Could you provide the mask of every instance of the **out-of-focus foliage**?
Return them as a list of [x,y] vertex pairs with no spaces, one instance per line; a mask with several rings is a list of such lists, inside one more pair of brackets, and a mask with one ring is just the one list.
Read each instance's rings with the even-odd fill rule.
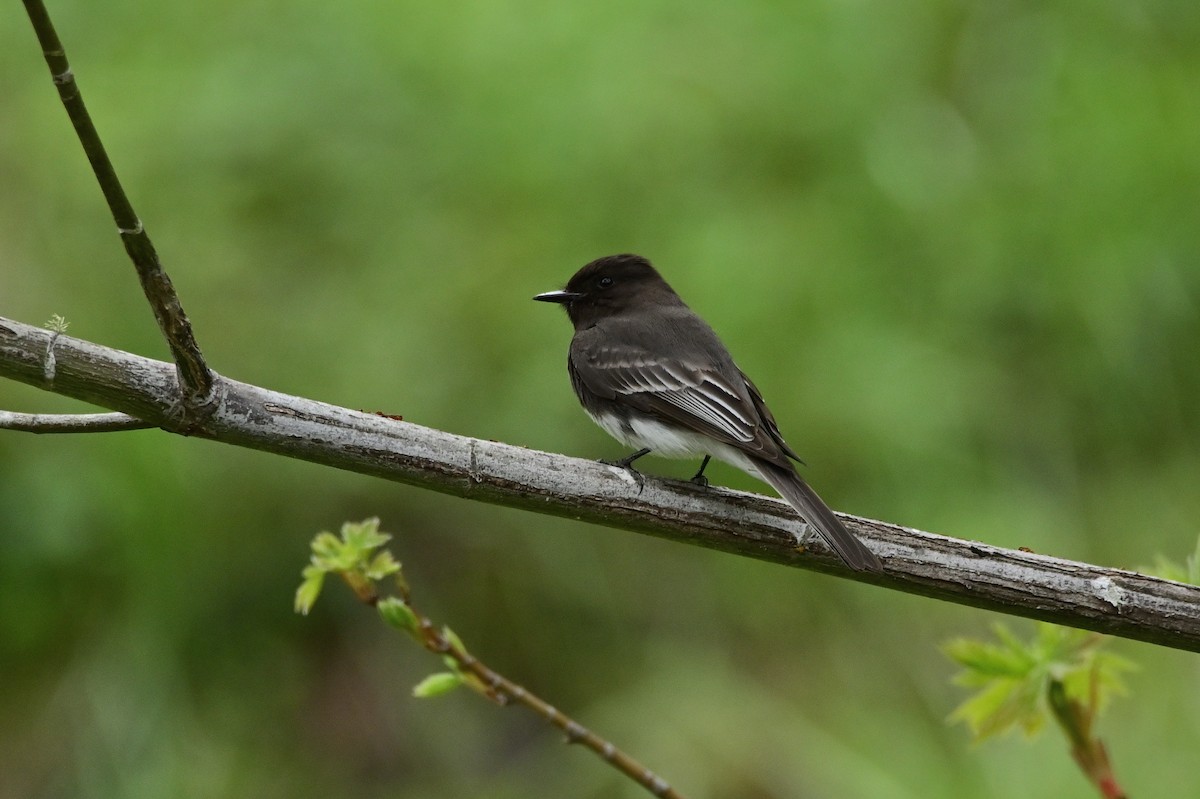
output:
[[[644,252],[720,333],[766,395],[815,486],[834,507],[951,534],[1124,567],[1189,552],[1200,516],[1200,224],[1200,6],[1194,3],[760,2],[475,3],[49,2],[91,110],[215,368],[228,376],[469,435],[598,458],[621,453],[577,408],[565,375],[567,320],[529,299],[603,253]],[[944,720],[957,701],[938,642],[987,629],[989,614],[613,531],[481,505],[208,442],[148,431],[79,437],[0,434],[0,797],[640,796],[533,722],[457,693],[431,704],[408,695],[428,664],[333,594],[303,619],[290,606],[311,531],[374,514],[403,534],[389,545],[446,618],[488,662],[618,742],[692,797],[1063,797],[1086,790],[1061,747],[1004,738],[979,751]],[[166,354],[18,3],[0,11],[0,314],[36,323],[61,313],[73,335],[159,358]],[[1200,706],[1194,657],[1143,645],[1114,645],[1141,667],[1107,720],[1115,766],[1133,796],[1195,795]],[[75,411],[80,404],[0,382],[0,408]],[[685,477],[696,465],[658,461],[646,468]],[[719,466],[714,481],[766,490]]]
[[1198,538],[1194,550],[1182,561],[1168,557],[1161,553],[1156,554],[1154,566],[1142,566],[1137,569],[1143,573],[1152,574],[1167,579],[1194,584],[1200,584],[1200,538]]
[[1111,639],[1100,634],[1040,622],[1029,642],[1022,641],[1003,624],[993,625],[997,643],[972,638],[957,638],[944,645],[946,654],[964,668],[954,679],[958,684],[978,690],[954,710],[950,720],[967,723],[977,742],[1020,726],[1029,737],[1037,734],[1049,719],[1055,720],[1064,735],[1072,757],[1086,779],[1093,784],[1104,798],[1124,799],[1127,795],[1113,770],[1107,748],[1097,731],[1098,721],[1114,695],[1128,692],[1121,674],[1135,668],[1131,662],[1104,649]]
[[1102,635],[1039,622],[1036,633],[1028,643],[1021,640],[1004,625],[998,623],[993,627],[998,643],[970,638],[956,638],[946,644],[943,651],[964,669],[953,678],[959,685],[978,690],[952,712],[951,720],[967,723],[977,741],[1020,727],[1029,736],[1041,730],[1051,713],[1047,703],[1051,684],[1058,683],[1069,700],[1084,704],[1095,714],[1102,712],[1114,694],[1123,694],[1127,691],[1121,673],[1133,668],[1128,660],[1103,649],[1109,640]]

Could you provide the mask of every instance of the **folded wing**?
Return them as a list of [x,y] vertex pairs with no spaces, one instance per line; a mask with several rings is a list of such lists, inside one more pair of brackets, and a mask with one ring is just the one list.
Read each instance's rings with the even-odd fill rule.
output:
[[617,398],[659,419],[711,437],[760,458],[786,466],[791,451],[778,435],[778,431],[757,390],[731,362],[732,379],[716,369],[678,360],[666,359],[631,346],[603,346],[589,348],[570,362],[575,378],[582,381],[590,390],[608,399]]

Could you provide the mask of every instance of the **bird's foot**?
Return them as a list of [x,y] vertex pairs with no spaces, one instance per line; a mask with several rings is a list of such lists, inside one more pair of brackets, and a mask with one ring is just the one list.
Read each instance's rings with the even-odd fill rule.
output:
[[697,474],[688,480],[692,483],[703,488],[707,488],[710,486],[710,482],[708,478],[701,474]]
[[644,476],[632,466],[632,463],[650,452],[650,448],[643,448],[632,454],[617,460],[611,460],[601,459],[599,462],[603,464],[621,468],[637,483],[639,496],[644,488],[645,480]]
[[631,477],[638,487],[638,495],[642,493],[645,483],[645,476],[631,465],[628,461],[628,459],[622,459],[614,460],[600,459],[598,462],[605,465],[622,469],[627,474]]

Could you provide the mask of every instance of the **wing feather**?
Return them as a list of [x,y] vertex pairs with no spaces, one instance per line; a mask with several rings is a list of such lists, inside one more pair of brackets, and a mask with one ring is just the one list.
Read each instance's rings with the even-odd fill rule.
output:
[[760,439],[769,438],[747,385],[735,385],[718,371],[681,361],[664,359],[627,346],[607,346],[590,350],[584,357],[574,359],[574,368],[589,389],[609,399],[620,398],[640,409],[732,445],[752,451],[763,449]]

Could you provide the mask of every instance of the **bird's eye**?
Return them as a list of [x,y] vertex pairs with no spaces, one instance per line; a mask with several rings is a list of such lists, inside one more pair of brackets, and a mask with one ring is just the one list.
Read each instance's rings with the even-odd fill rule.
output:
[[607,288],[613,285],[614,281],[612,277],[604,276],[598,282],[598,286],[601,288]]

